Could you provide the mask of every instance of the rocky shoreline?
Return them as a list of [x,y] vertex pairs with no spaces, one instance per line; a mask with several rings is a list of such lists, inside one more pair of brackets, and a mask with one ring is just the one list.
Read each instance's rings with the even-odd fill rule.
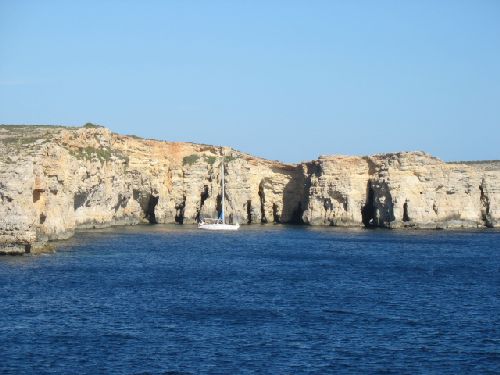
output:
[[72,237],[76,229],[145,223],[195,224],[200,215],[215,215],[220,208],[220,164],[224,155],[226,171],[226,212],[228,217],[243,224],[279,223],[333,226],[432,229],[500,227],[500,161],[446,163],[424,152],[400,152],[361,157],[353,156],[322,156],[313,161],[297,164],[288,164],[257,158],[230,148],[190,143],[166,142],[116,134],[107,129],[89,124],[82,128],[47,126],[0,126],[0,253],[19,254],[45,249],[48,241]]

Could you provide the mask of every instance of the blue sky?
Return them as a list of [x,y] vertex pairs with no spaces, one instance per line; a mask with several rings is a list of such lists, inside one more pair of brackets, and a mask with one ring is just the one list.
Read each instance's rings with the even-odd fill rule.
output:
[[50,1],[0,0],[0,124],[60,124],[79,125],[89,122],[102,124],[116,132],[158,139],[228,145],[259,156],[291,162],[314,159],[321,154],[368,154],[408,150],[424,150],[446,160],[500,159],[500,0],[409,1],[257,1]]

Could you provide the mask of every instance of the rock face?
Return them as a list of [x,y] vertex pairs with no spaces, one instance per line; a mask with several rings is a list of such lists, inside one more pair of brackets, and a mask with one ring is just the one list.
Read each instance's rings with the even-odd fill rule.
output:
[[450,164],[420,152],[375,155],[368,157],[329,156],[307,163],[292,165],[257,158],[228,148],[197,144],[164,142],[114,134],[106,128],[91,126],[81,128],[16,126],[0,126],[0,253],[22,253],[36,251],[49,240],[69,238],[76,229],[140,223],[167,223],[194,224],[202,216],[216,216],[221,207],[221,163],[224,155],[226,191],[226,218],[243,224],[278,223],[343,226],[438,228],[500,226],[500,162],[487,162]]
[[311,163],[310,183],[307,208],[303,215],[306,222],[315,225],[358,225],[395,228],[405,227],[426,228],[483,227],[495,227],[499,225],[500,162],[464,163],[459,164],[445,163],[427,154],[420,152],[385,154],[368,157],[322,157]]

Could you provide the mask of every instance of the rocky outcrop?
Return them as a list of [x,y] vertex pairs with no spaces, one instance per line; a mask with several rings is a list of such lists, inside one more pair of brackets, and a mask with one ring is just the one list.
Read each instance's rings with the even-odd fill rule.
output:
[[50,240],[70,237],[76,229],[140,223],[168,223],[193,224],[202,216],[216,216],[221,207],[220,164],[224,159],[226,188],[226,218],[245,224],[278,223],[342,226],[437,228],[498,226],[500,215],[500,162],[448,164],[422,152],[387,154],[364,157],[326,156],[307,163],[292,165],[257,158],[230,148],[188,143],[162,142],[115,134],[105,128],[90,125],[82,128],[48,127],[0,126],[0,251],[4,253],[21,253],[37,251]]
[[370,165],[368,159],[358,157],[333,156],[329,157],[321,157],[316,161],[309,163],[307,173],[308,177],[307,202],[303,217],[305,222],[312,225],[357,226],[363,225],[363,208],[366,203],[368,191],[367,187],[370,179]]
[[441,228],[495,226],[499,217],[497,213],[493,214],[484,205],[485,200],[494,200],[498,202],[500,182],[500,164],[491,165],[492,169],[487,171],[474,165],[456,164],[446,164],[438,159],[422,153],[407,153],[382,155],[369,158],[373,161],[374,173],[367,188],[374,191],[374,202],[367,210],[377,225],[395,228],[405,226],[412,226],[422,228]]
[[315,225],[329,225],[342,226],[363,225],[367,227],[376,227],[399,228],[403,227],[426,228],[459,228],[494,227],[499,226],[498,202],[500,197],[500,162],[495,161],[479,163],[445,163],[440,160],[422,152],[386,154],[365,157],[322,157],[312,163],[307,209],[304,213],[305,222]]

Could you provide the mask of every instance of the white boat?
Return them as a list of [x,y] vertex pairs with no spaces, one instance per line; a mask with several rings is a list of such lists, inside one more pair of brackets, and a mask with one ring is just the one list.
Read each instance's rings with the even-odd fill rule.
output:
[[222,220],[216,219],[203,219],[198,223],[198,227],[199,229],[210,230],[238,230],[240,226],[239,224],[226,224],[221,221]]
[[222,195],[221,200],[221,204],[222,204],[220,217],[216,219],[208,218],[200,219],[198,226],[199,229],[210,230],[238,230],[240,226],[238,223],[234,224],[225,224],[225,195],[224,172],[224,160],[223,158],[221,165]]

